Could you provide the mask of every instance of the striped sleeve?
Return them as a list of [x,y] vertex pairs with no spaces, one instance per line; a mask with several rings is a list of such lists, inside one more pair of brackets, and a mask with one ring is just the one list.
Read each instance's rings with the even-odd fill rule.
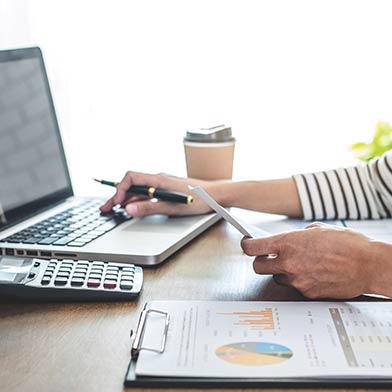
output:
[[392,217],[392,150],[368,163],[352,167],[306,174],[300,174],[293,176],[298,190],[305,220],[348,219],[379,219]]

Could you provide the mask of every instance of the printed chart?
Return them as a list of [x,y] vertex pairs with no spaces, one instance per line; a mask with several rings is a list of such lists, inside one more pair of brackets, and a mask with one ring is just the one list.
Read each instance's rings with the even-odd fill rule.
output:
[[233,324],[236,325],[249,327],[252,330],[275,330],[275,325],[273,313],[273,309],[271,307],[267,307],[259,310],[243,311],[237,311],[228,313],[218,312],[217,315],[234,316]]
[[244,342],[240,343],[235,343],[221,346],[215,351],[218,358],[233,364],[251,366],[261,366],[277,364],[285,361],[289,359],[293,356],[293,352],[288,347],[277,344],[265,342]]

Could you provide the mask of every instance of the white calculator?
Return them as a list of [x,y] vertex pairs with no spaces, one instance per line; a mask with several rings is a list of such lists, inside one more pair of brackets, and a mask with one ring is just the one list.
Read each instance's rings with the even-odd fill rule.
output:
[[130,300],[134,298],[140,293],[143,283],[143,271],[141,267],[131,264],[106,261],[63,260],[55,259],[47,260],[36,258],[28,258],[9,256],[1,256],[0,261],[0,295],[26,300],[49,301],[60,301],[69,300],[73,301],[96,300]]

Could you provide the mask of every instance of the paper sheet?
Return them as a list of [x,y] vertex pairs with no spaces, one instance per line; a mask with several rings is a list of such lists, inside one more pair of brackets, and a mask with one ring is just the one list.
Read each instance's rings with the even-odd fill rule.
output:
[[221,217],[232,225],[240,232],[245,236],[253,238],[258,237],[263,237],[271,235],[271,234],[257,227],[252,226],[248,224],[241,222],[236,218],[226,209],[216,202],[204,189],[200,187],[196,187],[188,186],[189,189],[198,196]]
[[[170,315],[170,322],[165,353],[156,353],[142,350],[139,355],[136,370],[137,375],[188,377],[265,377],[269,378],[296,377],[318,378],[373,377],[392,377],[392,302],[224,302],[214,301],[155,301],[149,304],[150,308],[168,311]],[[150,347],[161,343],[163,317],[154,317],[148,321],[144,344]]]
[[364,234],[372,238],[382,241],[388,242],[392,242],[392,219],[383,219],[381,220],[365,220],[357,221],[345,220],[344,225],[349,228],[359,231]]

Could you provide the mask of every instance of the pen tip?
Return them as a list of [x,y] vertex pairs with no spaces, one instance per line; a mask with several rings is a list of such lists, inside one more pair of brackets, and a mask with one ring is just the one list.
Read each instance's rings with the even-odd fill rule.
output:
[[101,180],[94,178],[92,179],[97,182],[101,182]]

